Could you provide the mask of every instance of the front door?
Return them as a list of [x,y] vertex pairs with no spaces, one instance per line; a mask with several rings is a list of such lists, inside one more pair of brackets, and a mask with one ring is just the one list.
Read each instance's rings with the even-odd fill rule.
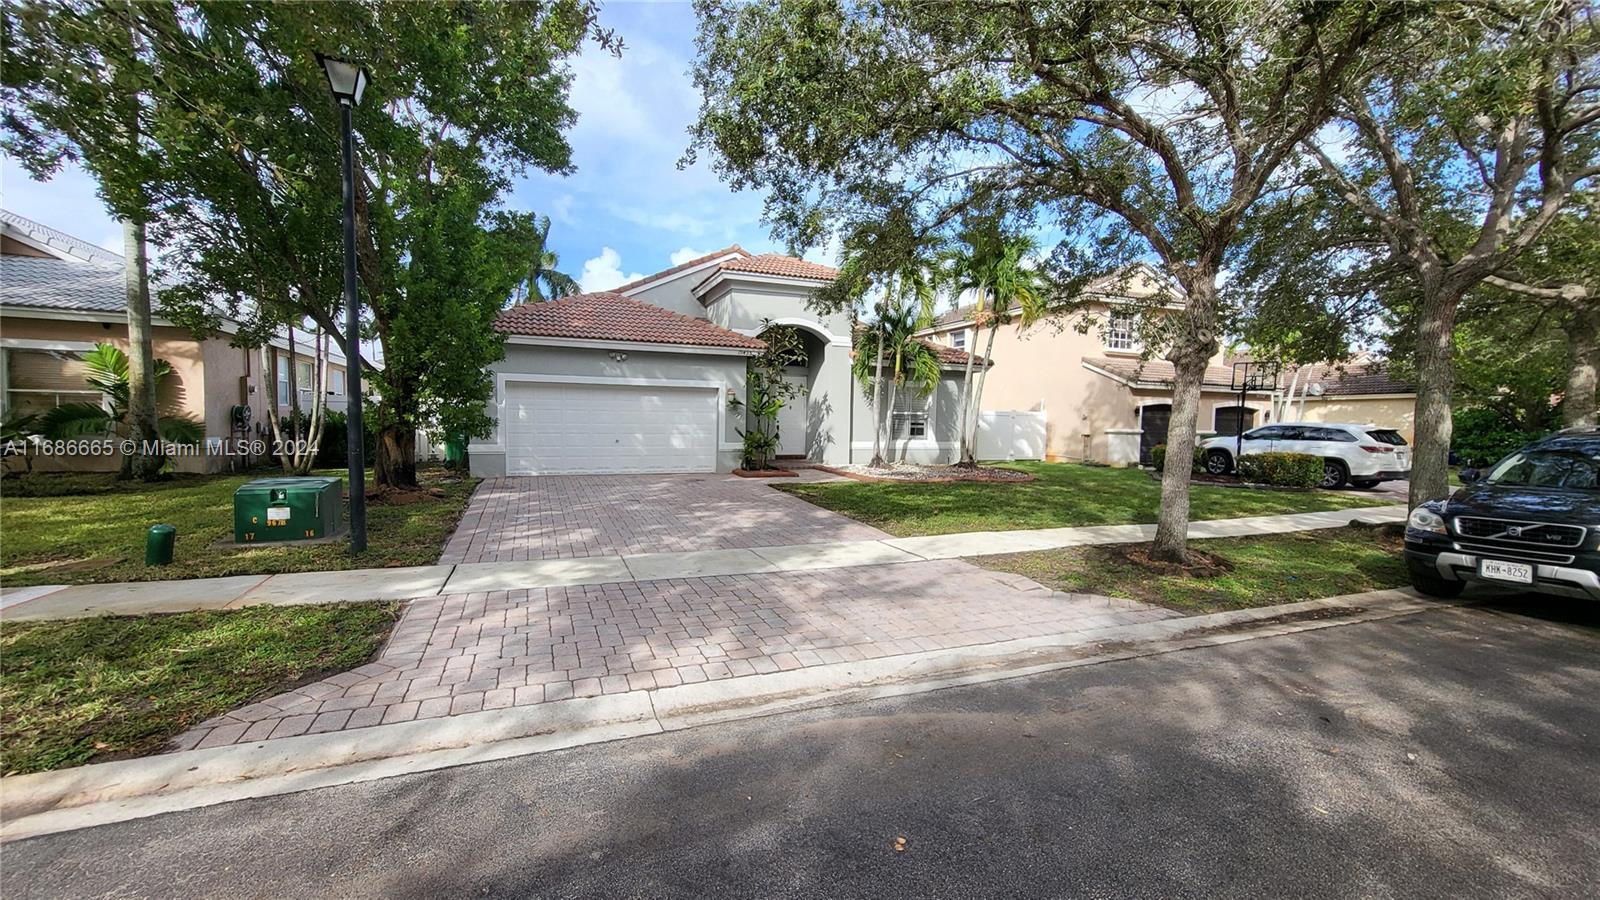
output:
[[1142,430],[1140,442],[1140,460],[1142,464],[1152,464],[1151,451],[1153,447],[1165,444],[1167,440],[1171,413],[1171,404],[1156,404],[1140,407],[1140,426]]
[[807,379],[805,375],[786,375],[784,379],[797,388],[797,393],[786,399],[776,418],[779,432],[778,457],[805,458],[808,452],[808,408]]

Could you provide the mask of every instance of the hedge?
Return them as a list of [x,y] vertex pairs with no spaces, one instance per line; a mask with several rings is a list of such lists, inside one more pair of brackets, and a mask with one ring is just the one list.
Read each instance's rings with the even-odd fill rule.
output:
[[[1161,443],[1151,448],[1152,465],[1157,472],[1163,472],[1167,446]],[[1205,449],[1197,445],[1194,450],[1191,471],[1197,474],[1204,473]]]
[[1324,474],[1323,459],[1314,455],[1284,452],[1267,452],[1241,456],[1236,466],[1241,481],[1285,487],[1314,487],[1320,484]]

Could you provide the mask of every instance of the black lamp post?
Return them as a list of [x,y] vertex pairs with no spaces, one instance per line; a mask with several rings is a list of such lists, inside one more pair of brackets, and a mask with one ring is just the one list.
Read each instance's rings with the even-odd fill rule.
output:
[[352,552],[363,552],[367,547],[364,465],[364,431],[362,419],[361,366],[355,235],[352,110],[360,101],[368,80],[368,72],[364,66],[318,53],[317,57],[325,71],[331,91],[340,104],[343,177],[343,199],[345,268],[344,289],[345,296],[348,386],[348,458],[350,502],[350,535]]

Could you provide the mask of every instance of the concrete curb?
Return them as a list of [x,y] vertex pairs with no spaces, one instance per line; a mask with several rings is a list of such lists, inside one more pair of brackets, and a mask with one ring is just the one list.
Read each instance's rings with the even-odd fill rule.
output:
[[[0,779],[0,842],[245,799],[366,781],[809,708],[857,702],[1027,676],[1068,668],[1404,615],[1444,606],[1407,590],[1386,590],[1252,609],[807,668],[799,670],[536,705],[92,765]],[[1240,632],[1217,631],[1294,613],[1343,606],[1360,606],[1365,612],[1336,618],[1281,622]]]

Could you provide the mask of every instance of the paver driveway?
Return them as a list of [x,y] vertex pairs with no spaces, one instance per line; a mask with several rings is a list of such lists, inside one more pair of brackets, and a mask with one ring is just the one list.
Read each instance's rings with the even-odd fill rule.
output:
[[468,563],[737,548],[886,538],[885,533],[771,488],[761,481],[726,475],[611,475],[603,476],[550,476],[490,478],[481,483],[439,562]]
[[1177,614],[1130,601],[1053,593],[1017,576],[991,572],[957,559],[800,572],[682,579],[451,595],[412,602],[378,661],[212,719],[177,739],[177,749],[216,746],[636,690],[1157,620]]

